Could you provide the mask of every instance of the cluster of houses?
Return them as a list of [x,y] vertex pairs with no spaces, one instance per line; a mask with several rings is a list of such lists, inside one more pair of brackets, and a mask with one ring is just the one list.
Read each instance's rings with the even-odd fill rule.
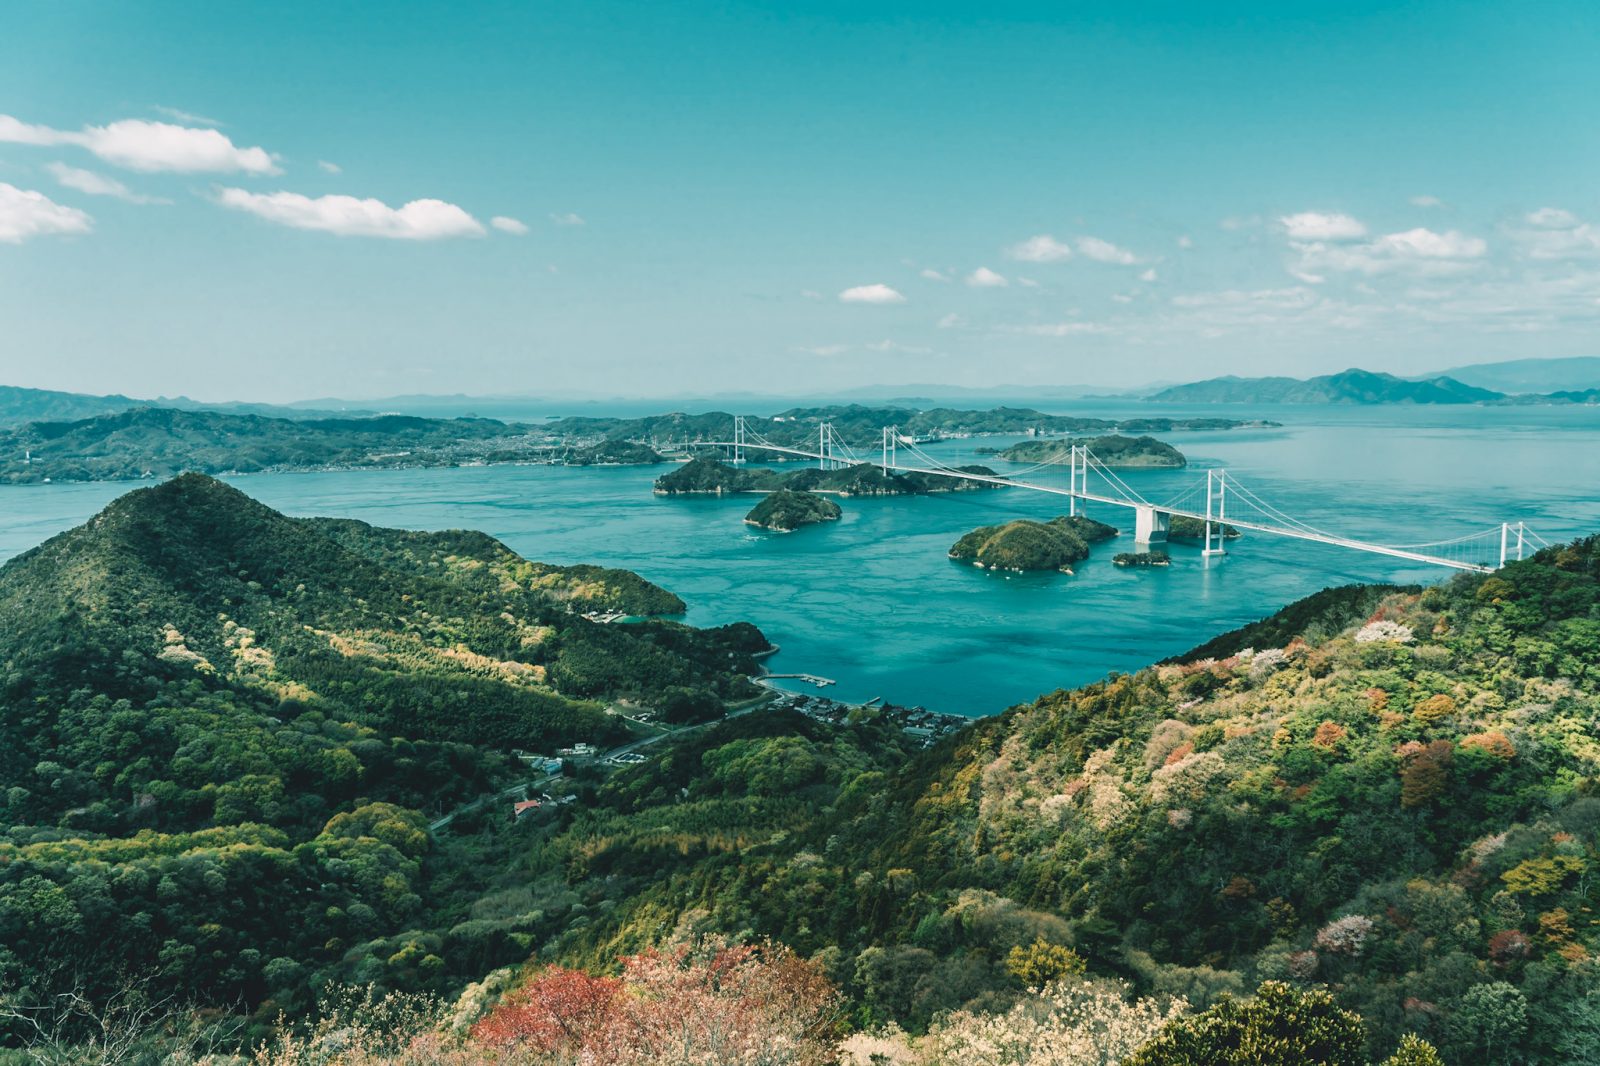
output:
[[[919,706],[909,708],[886,704],[874,709],[876,713],[899,725],[907,735],[919,741],[924,748],[930,746],[942,738],[959,730],[969,722],[960,716],[930,711]],[[771,708],[793,710],[814,720],[836,726],[844,724],[849,714],[858,708],[851,705],[824,697],[801,693],[781,692],[770,704]]]

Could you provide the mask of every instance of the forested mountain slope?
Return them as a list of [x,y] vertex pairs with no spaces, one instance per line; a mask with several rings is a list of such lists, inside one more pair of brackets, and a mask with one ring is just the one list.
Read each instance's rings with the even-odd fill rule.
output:
[[585,620],[581,610],[682,611],[682,601],[628,572],[528,563],[482,533],[404,533],[347,521],[288,519],[209,477],[190,475],[122,497],[90,522],[0,566],[0,982],[45,995],[67,981],[94,995],[129,973],[151,973],[170,991],[254,1007],[269,993],[299,1003],[326,979],[356,976],[376,943],[397,972],[443,979],[447,964],[426,950],[408,953],[383,938],[432,928],[436,879],[450,872],[433,854],[423,815],[477,796],[513,767],[505,750],[618,740],[627,734],[603,701],[687,702],[719,714],[722,701],[752,695],[748,674],[767,642],[749,625],[704,632],[661,620],[608,626]]
[[[1600,748],[1600,538],[1483,576],[1466,576],[1440,587],[1365,595],[1343,590],[1289,612],[1307,636],[1157,667],[1042,699],[975,726],[897,772],[866,761],[805,830],[691,826],[659,807],[680,787],[709,801],[727,786],[675,763],[642,768],[602,790],[601,801],[539,847],[533,869],[560,869],[605,916],[554,943],[548,956],[593,963],[657,937],[687,907],[712,928],[759,931],[823,959],[857,1005],[858,1017],[921,1025],[943,1008],[1001,1001],[1016,987],[1009,955],[1040,943],[1073,947],[1097,971],[1206,1004],[1222,992],[1248,993],[1264,977],[1327,986],[1368,1021],[1376,1057],[1407,1032],[1421,1033],[1458,1061],[1586,1061],[1600,1054],[1600,997],[1595,984]],[[768,738],[750,782],[775,773],[777,793],[837,771],[804,735]],[[670,843],[638,830],[665,819],[675,826]]]

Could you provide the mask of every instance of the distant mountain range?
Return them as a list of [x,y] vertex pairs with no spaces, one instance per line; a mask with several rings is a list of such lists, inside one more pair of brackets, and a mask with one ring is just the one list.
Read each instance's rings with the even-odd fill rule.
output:
[[1411,380],[1390,374],[1352,368],[1343,372],[1307,378],[1277,377],[1248,378],[1230,375],[1166,388],[1145,397],[1148,402],[1162,403],[1347,404],[1587,404],[1600,403],[1600,387],[1544,393],[1508,393],[1471,384],[1446,374]]
[[1582,392],[1600,389],[1600,355],[1563,358],[1534,358],[1466,365],[1437,372],[1438,376],[1447,376],[1466,384],[1511,394]]
[[337,410],[306,405],[282,405],[234,402],[206,403],[183,397],[139,399],[118,394],[98,395],[0,385],[0,426],[19,425],[31,422],[59,422],[74,421],[146,407],[300,419],[326,417],[334,415],[371,414],[373,411],[350,411],[342,403]]

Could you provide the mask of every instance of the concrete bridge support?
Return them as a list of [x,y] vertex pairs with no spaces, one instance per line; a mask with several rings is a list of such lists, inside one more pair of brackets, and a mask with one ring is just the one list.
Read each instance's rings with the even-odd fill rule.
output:
[[1140,505],[1135,507],[1136,517],[1136,534],[1135,539],[1137,548],[1147,549],[1153,545],[1165,545],[1168,538],[1170,515],[1149,505]]

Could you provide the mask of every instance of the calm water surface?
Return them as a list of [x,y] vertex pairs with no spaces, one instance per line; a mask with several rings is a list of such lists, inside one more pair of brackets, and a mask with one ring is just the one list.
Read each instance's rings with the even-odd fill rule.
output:
[[[229,479],[270,506],[295,515],[337,515],[395,527],[482,529],[528,558],[558,563],[590,562],[631,568],[678,593],[691,605],[686,621],[700,625],[752,620],[784,649],[769,662],[775,672],[811,672],[839,681],[827,694],[857,701],[875,696],[957,713],[989,714],[1057,687],[1071,686],[1182,651],[1328,585],[1376,581],[1429,582],[1451,572],[1325,546],[1258,535],[1232,542],[1227,559],[1204,562],[1197,548],[1173,547],[1173,565],[1165,571],[1119,571],[1110,555],[1131,548],[1131,533],[1099,548],[1075,575],[993,575],[946,559],[949,544],[975,525],[1061,513],[1063,500],[1016,489],[942,497],[846,500],[841,522],[782,536],[756,532],[740,522],[752,499],[657,499],[650,484],[661,468],[504,467],[262,475]],[[1152,501],[1167,500],[1217,465],[1290,514],[1326,529],[1397,544],[1462,535],[1504,520],[1523,520],[1553,541],[1600,530],[1600,408],[1157,409],[1099,404],[1072,404],[1064,413],[1262,416],[1283,421],[1284,429],[1164,435],[1191,458],[1189,471],[1124,471],[1127,482]],[[0,561],[84,521],[131,484],[0,487]],[[1003,447],[1005,439],[942,443],[930,450],[949,461],[973,461],[972,446]],[[1090,514],[1131,530],[1131,512],[1103,507]]]

